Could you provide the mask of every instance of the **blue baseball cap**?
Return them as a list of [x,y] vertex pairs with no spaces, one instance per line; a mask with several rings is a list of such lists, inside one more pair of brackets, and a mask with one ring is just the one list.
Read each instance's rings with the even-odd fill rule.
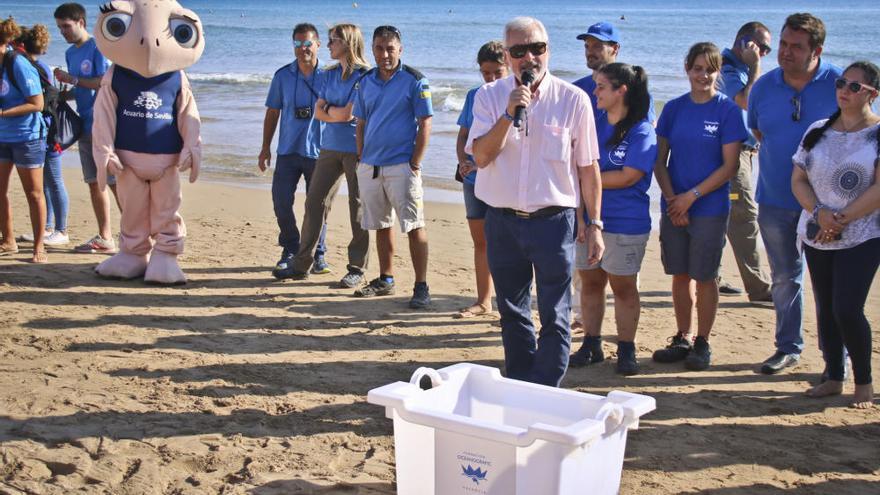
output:
[[592,25],[588,28],[587,32],[577,36],[577,40],[583,40],[588,37],[593,37],[600,41],[620,44],[619,36],[616,29],[611,23],[603,21]]

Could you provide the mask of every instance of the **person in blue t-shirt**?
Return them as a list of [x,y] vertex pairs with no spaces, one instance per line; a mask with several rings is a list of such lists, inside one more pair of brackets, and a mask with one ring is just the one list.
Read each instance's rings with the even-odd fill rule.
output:
[[[597,114],[597,99],[595,94],[596,82],[593,76],[604,66],[615,62],[620,49],[620,36],[612,23],[602,21],[590,26],[585,33],[578,35],[577,39],[583,41],[587,66],[593,73],[577,80],[572,83],[586,92],[590,98],[594,114]],[[647,119],[653,124],[656,119],[653,98],[649,95],[650,102]]]
[[357,120],[356,136],[359,156],[357,172],[363,212],[361,223],[363,228],[376,231],[376,242],[380,268],[380,276],[353,294],[357,297],[370,297],[394,294],[393,264],[394,242],[391,230],[396,212],[402,232],[407,233],[415,276],[415,284],[409,306],[414,309],[425,309],[431,302],[427,281],[428,242],[425,228],[422,181],[421,174],[422,161],[429,140],[433,110],[428,80],[417,70],[402,63],[400,57],[404,49],[400,32],[395,26],[378,26],[373,32],[372,49],[377,66],[358,82],[353,112]]
[[[262,147],[258,159],[258,168],[264,172],[271,166],[271,144],[280,119],[279,137],[276,151],[277,157],[272,182],[272,196],[274,211],[280,231],[277,243],[282,247],[281,257],[272,270],[272,275],[277,279],[294,278],[293,258],[300,249],[301,241],[294,211],[295,192],[301,177],[305,179],[308,192],[319,152],[324,123],[314,118],[314,108],[322,90],[323,78],[317,55],[320,44],[319,35],[314,25],[307,23],[295,25],[292,37],[296,61],[282,67],[274,74],[266,101],[266,111],[263,127]],[[329,273],[329,268],[324,261],[326,224],[322,225],[314,257],[314,266],[317,273]]]
[[[44,191],[47,215],[44,243],[48,246],[59,246],[68,244],[67,223],[68,218],[69,200],[63,177],[61,159],[62,151],[47,144],[43,173]],[[25,54],[32,62],[37,64],[42,72],[41,77],[45,77],[51,86],[55,84],[52,69],[40,57],[46,53],[50,40],[48,28],[44,25],[38,24],[29,29],[23,29],[22,33],[18,40],[24,50]],[[51,125],[51,117],[43,115],[47,126]],[[33,241],[32,236],[21,236],[27,240]]]
[[[459,129],[456,145],[456,151],[458,159],[458,175],[462,178],[466,216],[474,247],[474,261],[477,290],[477,302],[460,310],[457,317],[466,318],[487,314],[491,312],[492,279],[489,271],[484,230],[486,213],[488,206],[481,200],[476,197],[474,191],[478,173],[472,157],[464,151],[469,131],[473,121],[473,109],[474,97],[479,86],[468,91],[465,102],[457,122]],[[504,47],[500,41],[491,41],[484,44],[478,52],[477,61],[483,81],[489,83],[507,76],[507,68],[504,58]]]
[[[46,138],[46,125],[41,113],[43,108],[43,97],[38,71],[23,54],[16,53],[10,45],[20,33],[20,28],[11,17],[0,22],[0,53],[2,57],[0,85],[0,235],[0,256],[17,253],[18,249],[14,236],[11,204],[8,194],[13,168],[17,170],[29,207],[34,244],[32,261],[36,263],[47,263],[47,256],[44,245],[44,228],[46,213],[43,191],[43,173],[41,169],[45,160]],[[11,71],[6,70],[11,65]]]
[[364,41],[360,29],[352,24],[339,24],[330,28],[328,45],[330,54],[337,64],[323,71],[324,81],[314,108],[316,119],[325,123],[320,151],[308,189],[301,233],[301,245],[292,262],[293,280],[307,279],[310,265],[312,274],[329,272],[326,262],[313,254],[321,236],[326,229],[326,220],[344,174],[348,188],[349,217],[352,234],[347,250],[348,258],[347,272],[339,282],[341,287],[356,288],[363,284],[364,274],[368,264],[370,244],[369,232],[361,228],[359,219],[361,207],[356,171],[357,157],[355,134],[356,125],[352,113],[355,85],[369,68],[364,58]]
[[[54,13],[57,27],[66,41],[72,45],[65,53],[67,71],[56,68],[54,75],[58,82],[73,85],[73,91],[62,91],[62,99],[75,99],[77,111],[82,119],[83,130],[78,142],[78,149],[84,180],[88,185],[91,201],[98,225],[98,234],[74,248],[75,252],[113,254],[118,250],[112,235],[109,194],[105,190],[101,191],[97,183],[97,169],[92,150],[92,111],[101,80],[111,64],[99,51],[95,42],[86,28],[86,9],[78,3],[66,3],[59,6]],[[115,176],[108,175],[108,183],[120,209],[115,184]]]
[[[740,109],[735,102],[716,90],[723,58],[713,43],[700,42],[690,48],[685,65],[691,88],[690,92],[668,102],[663,109],[657,125],[658,153],[654,171],[662,193],[660,232],[662,262],[666,273],[673,276],[672,291],[677,328],[669,346],[654,353],[653,360],[660,362],[674,362],[684,360],[687,369],[704,370],[710,366],[711,352],[708,341],[717,310],[719,293],[717,279],[726,233],[730,206],[729,195],[729,181],[736,172],[742,144],[748,137]],[[691,288],[691,280],[696,281],[697,334],[692,346],[690,340],[693,302]]]
[[792,159],[807,128],[818,120],[827,118],[837,110],[835,82],[843,70],[821,59],[826,29],[821,20],[810,14],[798,13],[788,17],[781,32],[777,60],[780,66],[761,77],[752,88],[748,104],[748,126],[760,144],[756,199],[758,203],[758,224],[770,265],[773,283],[771,290],[776,314],[775,353],[762,363],[761,373],[774,374],[797,364],[803,348],[803,256],[796,244],[797,228],[801,207],[791,191]]
[[648,118],[649,101],[647,75],[642,67],[613,63],[604,66],[595,73],[597,105],[596,131],[599,143],[601,176],[603,188],[601,218],[605,251],[599,263],[590,264],[583,237],[588,219],[585,210],[578,220],[579,232],[576,248],[575,266],[581,279],[581,298],[575,303],[581,305],[585,335],[583,345],[570,358],[568,365],[578,367],[602,361],[604,356],[601,346],[601,327],[605,309],[605,288],[610,283],[614,296],[618,338],[617,347],[617,372],[623,375],[633,375],[638,373],[634,341],[640,314],[640,301],[638,289],[638,276],[651,230],[649,189],[657,151],[655,130]]

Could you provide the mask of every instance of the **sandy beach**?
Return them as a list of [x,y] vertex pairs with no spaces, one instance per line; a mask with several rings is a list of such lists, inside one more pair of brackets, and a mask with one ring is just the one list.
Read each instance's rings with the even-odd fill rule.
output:
[[[430,244],[429,280],[434,300],[433,310],[416,312],[405,308],[413,281],[406,241],[400,235],[396,259],[398,294],[391,297],[362,301],[333,286],[344,273],[348,207],[337,198],[328,232],[329,258],[334,271],[302,282],[276,282],[268,272],[278,257],[277,232],[269,191],[203,182],[184,186],[184,214],[190,234],[182,264],[191,281],[183,287],[168,288],[96,278],[92,269],[103,257],[52,250],[49,265],[30,265],[28,245],[17,255],[0,259],[0,493],[6,494],[393,494],[395,477],[392,426],[381,408],[365,403],[368,389],[407,378],[417,366],[439,367],[462,361],[502,366],[500,330],[493,318],[457,320],[452,315],[474,299],[471,246],[462,205],[431,203],[426,206]],[[570,370],[563,387],[602,395],[616,389],[651,395],[657,399],[657,410],[643,418],[640,430],[629,433],[621,494],[880,494],[880,407],[867,411],[846,408],[853,383],[848,381],[843,397],[816,400],[802,394],[823,368],[816,344],[815,313],[808,285],[804,323],[807,347],[799,367],[775,377],[757,374],[758,364],[773,351],[774,311],[750,305],[745,297],[722,297],[713,339],[713,365],[707,372],[686,372],[681,365],[653,364],[649,354],[675,332],[669,278],[662,273],[656,236],[650,242],[641,277],[643,311],[637,345],[642,374],[624,379],[614,374],[614,359],[584,369]],[[86,190],[77,169],[65,169],[71,200],[71,238],[78,242],[96,233]],[[18,235],[29,228],[21,185],[15,177],[11,187]],[[880,322],[880,283],[875,285],[866,307],[876,333]],[[610,300],[605,323],[605,351],[614,357],[613,307]],[[741,285],[729,249],[721,273]],[[874,374],[880,376],[880,340],[874,337]],[[375,276],[378,264],[374,252],[368,276]]]

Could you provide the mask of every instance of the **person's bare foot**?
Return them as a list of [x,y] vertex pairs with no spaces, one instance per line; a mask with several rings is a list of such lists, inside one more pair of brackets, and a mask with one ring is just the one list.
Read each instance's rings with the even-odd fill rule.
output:
[[873,388],[872,384],[868,384],[864,385],[855,385],[854,399],[850,406],[851,407],[861,409],[868,409],[874,407],[874,401]]
[[31,262],[41,264],[48,262],[48,256],[46,250],[43,248],[39,249],[35,249],[32,257]]
[[579,321],[575,321],[571,323],[570,330],[572,335],[579,334],[583,333],[583,324]]
[[18,253],[18,249],[17,245],[13,240],[8,242],[4,242],[0,243],[0,256],[10,255]]
[[827,380],[825,382],[810,388],[806,391],[805,395],[816,398],[842,394],[843,389],[843,381]]
[[457,318],[470,318],[485,315],[491,312],[491,306],[485,305],[481,303],[476,303],[468,307],[460,309],[457,315],[456,314]]

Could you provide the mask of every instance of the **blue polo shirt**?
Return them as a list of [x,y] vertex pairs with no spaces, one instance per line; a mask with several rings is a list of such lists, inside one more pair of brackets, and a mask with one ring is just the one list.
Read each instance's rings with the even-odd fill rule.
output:
[[414,150],[419,118],[433,116],[432,101],[428,81],[421,73],[401,63],[388,81],[383,81],[380,77],[378,69],[371,70],[361,81],[358,86],[353,112],[355,117],[366,121],[361,161],[366,164],[380,166],[407,163],[411,160]]
[[[763,134],[759,153],[759,171],[756,196],[757,203],[797,211],[802,209],[791,190],[792,159],[808,127],[817,120],[828,118],[837,109],[835,81],[842,73],[842,69],[821,60],[812,80],[798,93],[784,81],[782,69],[777,68],[763,75],[755,84],[751,90],[748,107],[748,128],[758,130]],[[792,118],[795,108],[793,101],[796,97],[800,102],[800,118],[797,122]]]
[[[274,74],[266,101],[265,107],[280,110],[280,130],[276,153],[280,156],[294,154],[313,159],[317,158],[321,147],[324,124],[314,118],[314,106],[323,88],[324,77],[322,75],[323,71],[317,64],[310,77],[304,77],[299,69],[298,64],[294,62],[284,66]],[[311,119],[296,119],[296,108],[311,107]]]
[[[470,128],[473,123],[473,106],[476,92],[480,87],[480,85],[469,90],[466,96],[464,105],[457,121],[457,125],[461,127]],[[476,184],[477,170],[474,170],[462,178],[464,182],[472,185]],[[472,155],[466,155],[472,160],[473,160]]]
[[[587,93],[590,99],[595,118],[598,114],[597,99],[594,93],[596,86],[596,84],[591,74],[575,81],[571,83],[580,88]],[[656,116],[654,108],[654,101],[653,96],[649,94],[650,103],[647,115],[648,121],[652,123],[656,121]]]
[[[721,69],[721,84],[720,91],[722,92],[732,100],[743,90],[748,82],[749,72],[749,66],[740,60],[731,49],[725,49],[722,53],[723,63]],[[743,145],[753,148],[757,146],[757,141],[749,129],[747,122],[747,111],[743,110],[743,120],[749,134],[749,138]]]
[[[12,74],[19,89],[9,79],[10,75],[4,69],[0,83],[0,105],[4,110],[18,106],[25,103],[27,97],[35,96],[42,93],[39,75],[37,70],[27,59],[25,55],[17,54],[14,60]],[[45,136],[45,123],[40,111],[16,117],[6,117],[0,118],[0,142],[7,143],[19,143],[39,139]]]
[[[342,67],[338,65],[323,72],[324,81],[320,95],[326,102],[336,107],[344,107],[354,101],[355,89],[356,84],[367,71],[366,69],[354,70],[347,80],[343,79]],[[356,128],[356,122],[353,118],[350,122],[326,123],[323,129],[321,147],[323,149],[340,152],[351,153],[357,153],[355,132]]]
[[[66,63],[68,68],[67,72],[78,78],[91,78],[102,77],[111,66],[111,62],[102,55],[98,49],[94,37],[90,39],[77,48],[74,44],[68,48],[65,54]],[[96,91],[81,87],[76,87],[74,93],[77,111],[83,120],[84,132],[90,135],[93,121],[93,107],[96,96]]]
[[651,122],[645,119],[631,127],[622,141],[613,148],[607,144],[614,132],[615,126],[609,123],[606,110],[599,110],[596,120],[596,129],[600,152],[599,163],[601,172],[620,170],[626,167],[635,169],[645,173],[641,179],[629,187],[617,189],[603,188],[602,197],[601,218],[604,224],[603,230],[612,233],[634,235],[647,233],[651,231],[650,199],[647,193],[652,180],[652,173],[657,154],[656,135],[655,130]]
[[[717,93],[710,101],[700,104],[693,102],[689,92],[668,102],[664,107],[659,119],[656,131],[658,136],[667,139],[670,149],[668,168],[675,195],[691,190],[723,165],[723,145],[747,140],[748,135],[742,119],[741,110],[734,102],[722,93]],[[689,210],[690,216],[723,216],[729,213],[729,182],[714,191],[703,195],[693,203]],[[661,198],[661,209],[665,214],[666,202]]]

